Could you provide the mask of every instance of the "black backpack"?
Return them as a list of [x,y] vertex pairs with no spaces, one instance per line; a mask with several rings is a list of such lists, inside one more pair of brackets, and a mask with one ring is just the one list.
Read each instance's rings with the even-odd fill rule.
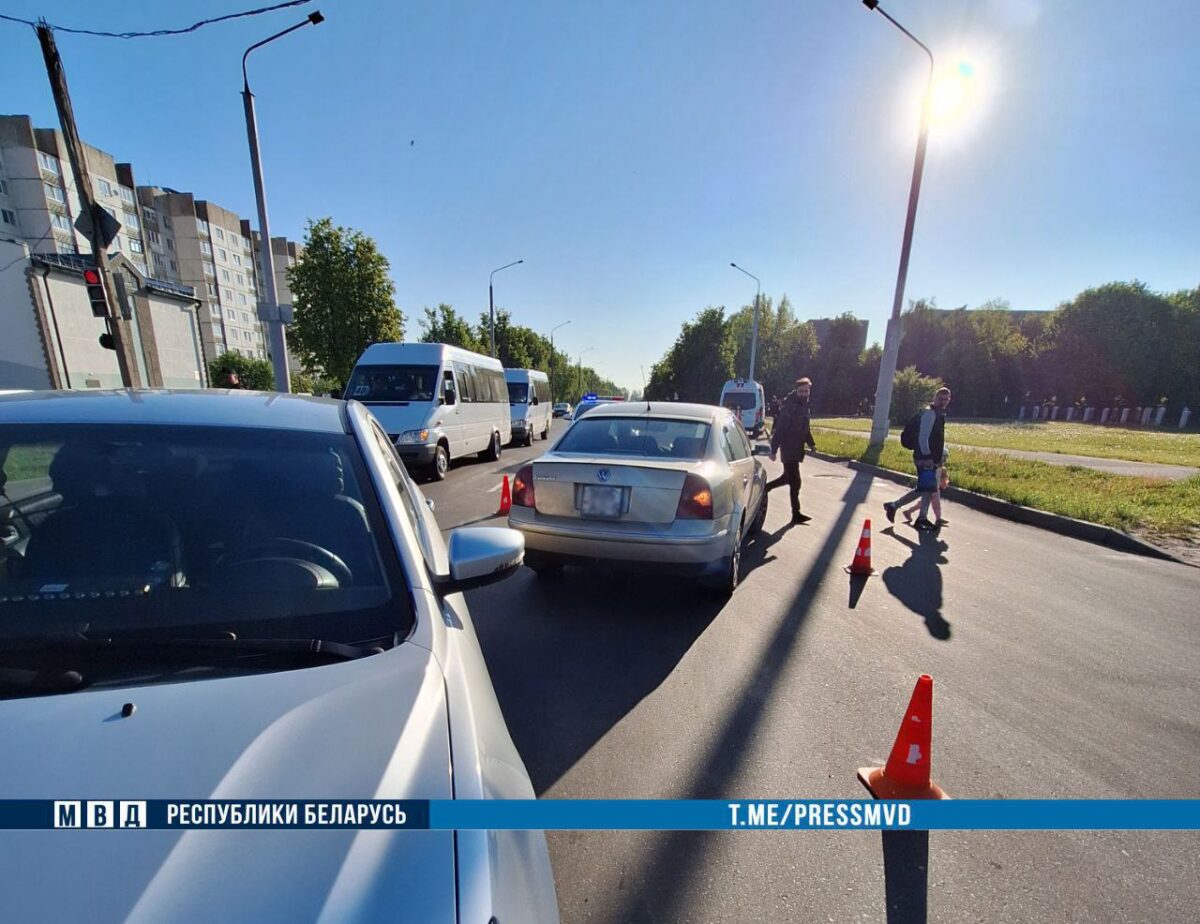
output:
[[900,438],[901,445],[908,450],[915,451],[918,447],[918,443],[921,420],[924,411],[920,411],[909,420],[905,425],[901,433]]

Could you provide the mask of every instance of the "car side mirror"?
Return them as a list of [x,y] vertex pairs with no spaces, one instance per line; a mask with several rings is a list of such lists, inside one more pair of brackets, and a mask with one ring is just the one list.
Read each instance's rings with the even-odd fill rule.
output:
[[439,591],[446,594],[464,591],[488,585],[509,577],[521,567],[524,555],[524,538],[518,531],[502,527],[474,527],[457,529],[450,534],[448,547],[449,574],[437,582]]

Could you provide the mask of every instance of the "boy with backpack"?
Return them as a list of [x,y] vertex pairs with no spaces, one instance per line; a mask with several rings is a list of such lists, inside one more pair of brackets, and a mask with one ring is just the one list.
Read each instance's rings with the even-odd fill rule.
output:
[[908,421],[901,434],[901,445],[912,451],[918,478],[917,487],[893,502],[884,504],[885,515],[890,523],[894,523],[896,511],[911,501],[921,499],[920,514],[914,525],[917,529],[934,529],[936,525],[928,519],[928,511],[933,495],[937,493],[938,479],[936,468],[945,451],[944,439],[945,411],[951,399],[950,389],[944,386],[938,389],[928,407]]

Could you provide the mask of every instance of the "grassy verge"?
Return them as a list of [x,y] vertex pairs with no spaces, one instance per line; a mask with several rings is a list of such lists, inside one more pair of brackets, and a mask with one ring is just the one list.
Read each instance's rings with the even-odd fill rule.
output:
[[4,462],[4,472],[9,481],[16,481],[46,477],[58,446],[54,445],[22,444],[11,448]]
[[[1013,449],[1200,467],[1200,434],[1163,430],[1155,431],[1062,422],[1023,422],[1007,421],[968,423],[949,420],[946,427],[946,442],[983,448]],[[863,418],[814,418],[813,425],[855,432],[870,432],[871,420]]]
[[[1146,532],[1193,540],[1200,534],[1200,475],[1181,481],[1112,475],[1074,466],[1063,466],[971,450],[954,451],[949,469],[951,485],[1020,504],[1113,527],[1128,532]],[[848,457],[912,475],[911,454],[890,440],[878,454],[868,452],[867,438],[850,432],[823,431],[816,436],[820,451]]]

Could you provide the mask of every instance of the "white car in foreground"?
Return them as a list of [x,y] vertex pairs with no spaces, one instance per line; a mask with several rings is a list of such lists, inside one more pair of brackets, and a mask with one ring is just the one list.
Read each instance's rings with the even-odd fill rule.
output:
[[[0,397],[0,741],[0,791],[5,799],[532,799],[534,790],[504,723],[461,590],[500,579],[520,568],[523,546],[520,534],[504,529],[460,529],[444,544],[435,519],[379,425],[361,404],[272,394],[133,391]],[[180,921],[558,921],[546,841],[539,831],[223,830],[0,831],[0,880],[6,920]]]
[[525,535],[527,565],[540,574],[555,574],[566,565],[633,567],[691,575],[725,595],[733,593],[741,576],[741,549],[745,538],[761,529],[767,510],[766,476],[740,423],[729,410],[708,405],[640,402],[597,405],[574,421],[549,452],[520,469],[514,477],[509,525]]

